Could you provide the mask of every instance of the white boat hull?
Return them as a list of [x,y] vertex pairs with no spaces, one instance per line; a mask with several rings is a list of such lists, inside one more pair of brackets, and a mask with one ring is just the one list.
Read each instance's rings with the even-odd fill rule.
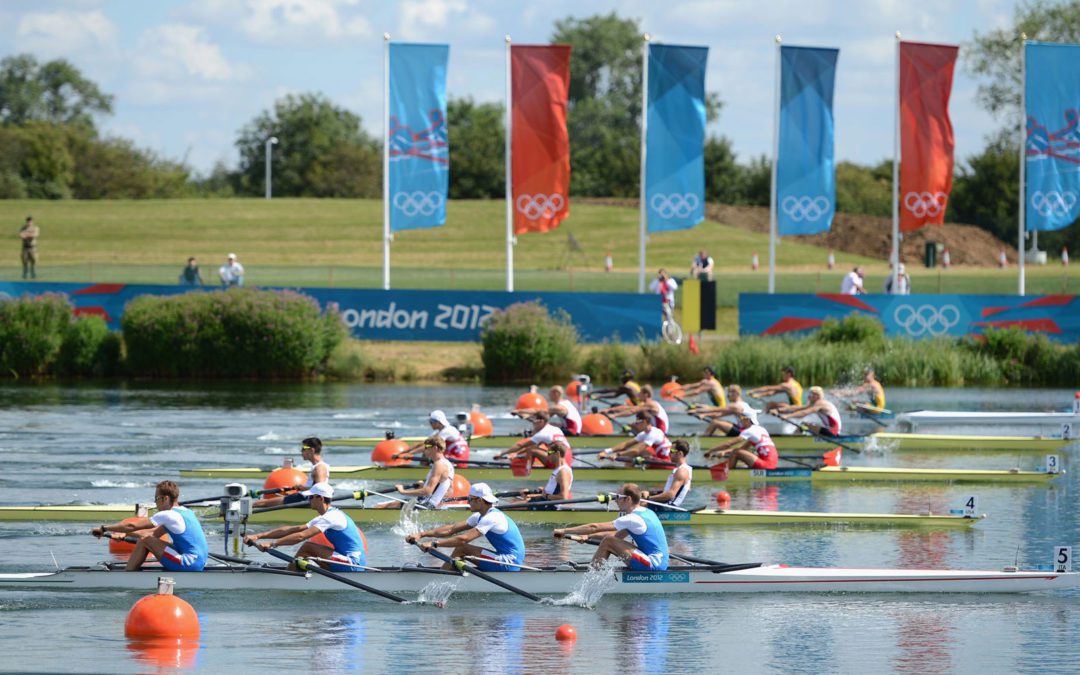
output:
[[922,428],[985,427],[1023,427],[1026,433],[1062,437],[1063,425],[1070,425],[1073,439],[1080,433],[1080,414],[1072,412],[996,412],[923,410],[899,414],[896,419],[900,427],[916,431]]

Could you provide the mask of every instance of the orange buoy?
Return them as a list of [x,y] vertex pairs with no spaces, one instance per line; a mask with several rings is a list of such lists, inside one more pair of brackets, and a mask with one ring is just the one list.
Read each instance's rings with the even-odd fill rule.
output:
[[196,639],[155,638],[151,639],[137,639],[128,641],[127,648],[135,660],[144,665],[154,672],[184,670],[189,670],[195,667],[201,643]]
[[570,624],[562,624],[555,630],[555,637],[558,642],[575,642],[577,639],[576,629]]
[[459,473],[455,473],[453,484],[451,488],[451,497],[459,498],[463,498],[468,496],[471,485],[469,480]]
[[677,382],[677,377],[673,376],[670,381],[663,384],[660,391],[661,397],[666,400],[672,400],[682,395],[683,389],[682,385]]
[[133,605],[127,616],[125,623],[125,635],[129,638],[145,639],[150,638],[198,638],[200,633],[199,619],[193,607],[182,599],[172,594],[172,579],[164,577],[160,577],[158,594],[143,597]]
[[[309,542],[322,545],[332,549],[334,548],[333,544],[328,540],[324,533],[321,533],[308,540]],[[357,529],[360,535],[362,541],[365,554],[367,553],[368,545],[366,538],[362,530],[358,527]]]
[[731,495],[726,491],[719,491],[716,496],[716,503],[722,507],[729,505],[731,501]]
[[385,466],[394,466],[406,464],[410,461],[403,458],[395,459],[392,456],[409,448],[409,444],[401,440],[395,439],[388,439],[377,443],[372,452],[371,459],[373,463]]
[[547,410],[548,404],[544,397],[537,392],[537,387],[533,385],[528,393],[522,394],[518,399],[514,409],[534,409]]
[[271,472],[264,482],[263,489],[286,488],[301,487],[306,483],[307,475],[301,470],[289,467],[280,467]]
[[592,413],[582,417],[582,435],[610,435],[614,434],[614,428],[610,419],[603,415],[596,413]]
[[[108,549],[111,554],[122,556],[130,555],[134,551],[136,544],[117,539],[109,539],[108,545]],[[122,520],[121,523],[126,523],[138,521],[140,517],[130,517]],[[163,541],[172,544],[171,539],[167,532],[162,538]],[[156,557],[151,553],[148,559],[153,559]]]
[[473,437],[491,436],[493,433],[493,426],[489,417],[479,410],[479,406],[475,405],[469,415],[469,420],[473,427]]
[[577,399],[578,397],[580,384],[582,384],[577,380],[573,380],[564,387],[564,391],[567,397],[573,399]]

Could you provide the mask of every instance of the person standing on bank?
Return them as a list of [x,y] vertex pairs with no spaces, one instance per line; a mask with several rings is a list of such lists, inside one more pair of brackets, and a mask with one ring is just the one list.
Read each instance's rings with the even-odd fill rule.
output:
[[195,257],[188,257],[187,264],[182,271],[179,280],[181,285],[188,286],[202,286],[204,283]]
[[20,228],[21,250],[21,259],[23,271],[22,276],[24,280],[28,278],[32,279],[36,279],[36,264],[38,260],[37,247],[37,240],[40,234],[38,226],[35,225],[31,216],[27,216],[24,225]]
[[237,261],[237,256],[233,253],[229,253],[227,257],[227,262],[219,270],[219,277],[224,287],[243,287],[245,270],[243,266]]

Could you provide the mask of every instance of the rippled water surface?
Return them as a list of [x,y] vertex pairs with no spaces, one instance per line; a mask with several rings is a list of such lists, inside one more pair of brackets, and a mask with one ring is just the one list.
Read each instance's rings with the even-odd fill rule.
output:
[[[957,596],[812,595],[605,597],[593,608],[538,606],[513,596],[451,597],[447,608],[400,607],[350,589],[337,593],[204,593],[177,591],[197,608],[203,629],[199,642],[180,650],[140,647],[125,641],[122,627],[127,610],[142,592],[0,591],[0,643],[6,647],[0,671],[140,672],[194,666],[213,671],[322,671],[535,673],[616,671],[849,672],[1078,672],[1080,661],[1080,594]],[[403,435],[424,432],[426,413],[437,407],[452,413],[478,402],[494,420],[497,432],[520,431],[524,425],[504,414],[521,391],[467,386],[260,385],[214,386],[0,386],[0,450],[7,460],[0,476],[0,504],[148,502],[158,479],[176,479],[179,469],[207,465],[269,465],[297,455],[297,441],[306,436],[368,436],[390,428]],[[792,483],[732,488],[732,508],[894,512],[947,511],[974,494],[989,518],[968,531],[768,527],[668,529],[673,550],[726,561],[767,561],[802,565],[995,568],[1048,563],[1053,545],[1080,546],[1076,445],[1063,452],[1068,473],[1048,486],[874,484],[829,486]],[[86,535],[89,523],[0,523],[0,572],[47,570],[59,564],[89,564],[108,558],[105,545]],[[893,409],[1052,410],[1070,404],[1073,391],[940,390],[890,390]],[[1031,452],[920,453],[879,451],[846,459],[850,465],[1039,468],[1044,459]],[[586,559],[591,551],[551,539],[549,527],[522,525],[533,563]],[[387,525],[365,527],[373,564],[423,560]],[[331,464],[366,464],[367,450],[331,448],[325,456]],[[184,480],[184,496],[219,494],[222,481]],[[690,505],[712,503],[717,490],[701,476]],[[561,623],[573,623],[580,639],[566,648],[553,640]],[[700,425],[672,409],[674,431],[693,431]],[[221,548],[221,527],[208,525],[212,547]],[[340,489],[365,487],[363,481],[335,481]],[[586,494],[602,486],[581,483],[575,489]]]

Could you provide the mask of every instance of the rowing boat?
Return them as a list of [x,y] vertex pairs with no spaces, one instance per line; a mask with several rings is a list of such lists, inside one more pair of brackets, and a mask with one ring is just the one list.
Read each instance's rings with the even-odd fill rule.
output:
[[[672,567],[665,571],[643,572],[621,569],[611,570],[609,578],[596,580],[611,585],[605,593],[646,595],[697,593],[802,592],[836,593],[1019,593],[1060,590],[1080,586],[1080,572],[1031,571],[816,568],[763,565],[729,571],[707,567]],[[201,572],[164,572],[175,580],[178,593],[196,590],[247,591],[321,591],[350,592],[339,582],[322,576],[288,572],[278,566],[213,566]],[[94,567],[70,567],[59,571],[0,574],[0,589],[134,590],[144,592],[155,590],[162,568],[151,565],[138,572],[123,572],[115,565],[101,565]],[[454,594],[505,593],[504,589],[474,576],[461,576],[431,568],[399,567],[370,572],[340,574],[384,592],[422,594],[433,581],[447,581],[455,585]],[[509,573],[487,573],[524,591],[547,596],[564,596],[586,583],[586,571],[559,568]]]
[[[880,449],[915,451],[963,450],[1051,451],[1059,449],[1075,441],[1061,438],[1034,436],[996,436],[878,432],[867,436],[849,435],[837,437],[836,441],[847,444],[858,444]],[[780,451],[817,450],[834,444],[810,435],[776,435],[771,436]],[[630,438],[622,436],[579,436],[568,439],[574,449],[600,449],[612,447]],[[469,442],[471,449],[505,449],[520,441],[522,436],[472,437]],[[356,447],[373,447],[385,438],[381,437],[331,438],[323,443],[327,446]],[[671,435],[671,441],[681,439],[707,447],[724,442],[728,438],[690,435]],[[410,436],[399,439],[409,443],[421,442],[424,437]]]
[[[820,468],[797,467],[766,470],[735,469],[728,472],[726,484],[747,484],[758,482],[810,481],[814,483],[836,483],[860,481],[904,482],[1046,483],[1061,474],[1049,473],[1044,470],[1030,471],[1016,469],[996,470],[824,466]],[[591,468],[574,466],[575,481],[606,481],[662,484],[671,473],[670,469],[652,469],[631,467]],[[428,469],[423,466],[333,466],[334,479],[366,479],[387,481],[402,480],[412,481],[425,479]],[[180,470],[180,476],[186,478],[265,479],[274,468],[244,467],[207,467]],[[539,481],[547,478],[547,470],[538,469],[527,475],[517,475],[508,468],[496,467],[469,467],[456,470],[472,482],[485,481]]]
[[985,427],[990,426],[1021,427],[1034,427],[1041,431],[1050,433],[1061,434],[1063,428],[1068,428],[1074,435],[1080,427],[1080,411],[1062,412],[1011,412],[923,410],[903,413],[897,416],[897,423],[905,428],[916,430],[920,427],[944,427],[967,426]]
[[[710,526],[769,525],[853,525],[867,527],[969,527],[986,516],[974,517],[951,514],[929,514],[846,513],[702,509],[695,511],[662,511],[657,513],[660,520],[668,525]],[[0,521],[114,522],[134,514],[137,507],[133,505],[49,505],[45,506],[0,506]],[[567,508],[558,510],[506,510],[516,522],[572,525],[611,521],[618,515],[617,511],[595,508]],[[338,505],[359,525],[399,523],[401,510]],[[309,509],[301,507],[253,513],[248,519],[248,523],[305,523],[313,517]],[[420,524],[437,524],[460,521],[469,515],[463,506],[442,510],[414,510],[413,515]],[[216,506],[212,508],[195,508],[201,518],[221,517]]]

